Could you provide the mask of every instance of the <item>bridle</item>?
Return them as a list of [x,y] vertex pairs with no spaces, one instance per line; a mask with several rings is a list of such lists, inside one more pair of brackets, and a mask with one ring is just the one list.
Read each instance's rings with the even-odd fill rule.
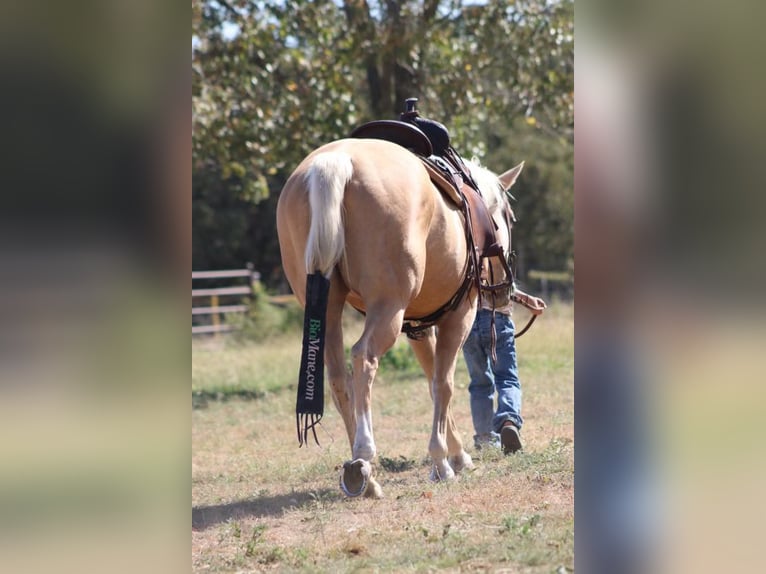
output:
[[[507,200],[504,197],[502,212],[503,217],[508,233],[508,249],[506,253],[505,249],[498,258],[505,272],[506,279],[498,283],[494,283],[494,271],[491,263],[488,267],[489,277],[489,284],[482,286],[482,290],[494,295],[495,293],[510,289],[510,299],[530,309],[528,300],[515,292],[515,252],[512,248],[512,236],[511,236],[513,225],[516,221],[515,216]],[[524,335],[530,328],[536,319],[538,315],[534,312],[524,327],[520,330],[515,332],[514,337],[516,339]],[[493,320],[494,318],[494,308],[493,310]]]

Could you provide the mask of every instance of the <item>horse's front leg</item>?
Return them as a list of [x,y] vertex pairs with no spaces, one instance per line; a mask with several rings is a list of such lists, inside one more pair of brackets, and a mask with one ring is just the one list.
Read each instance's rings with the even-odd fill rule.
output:
[[464,450],[459,436],[456,430],[450,406],[454,388],[454,376],[458,355],[473,323],[476,303],[475,298],[467,297],[457,309],[446,314],[440,323],[435,347],[434,362],[434,374],[431,385],[434,410],[433,424],[429,450],[433,463],[431,478],[435,480],[448,480],[454,477],[454,472],[466,468],[472,468],[473,464],[470,456]]
[[[409,338],[408,340],[414,353],[425,373],[429,384],[429,392],[433,401],[435,382],[434,368],[436,351],[436,334],[434,328],[430,328],[417,339]],[[474,467],[471,457],[465,451],[450,408],[448,410],[446,424],[447,459],[450,466],[455,473]]]
[[433,465],[431,473],[431,481],[451,480],[455,477],[455,473],[448,460],[447,430],[448,426],[449,407],[454,386],[454,372],[442,377],[436,376],[431,383],[432,391],[434,412],[432,432],[429,444],[429,452]]

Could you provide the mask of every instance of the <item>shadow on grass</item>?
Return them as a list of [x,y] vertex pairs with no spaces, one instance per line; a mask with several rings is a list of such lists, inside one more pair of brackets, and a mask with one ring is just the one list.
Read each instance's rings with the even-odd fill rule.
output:
[[339,497],[339,493],[330,489],[322,489],[303,492],[296,492],[280,495],[259,497],[218,505],[192,507],[192,528],[196,530],[203,530],[231,519],[250,517],[278,516],[286,510],[305,507],[315,502],[333,500]]
[[217,401],[224,402],[232,399],[249,400],[256,400],[264,398],[267,394],[266,391],[235,388],[223,387],[219,389],[192,391],[192,409],[202,409],[207,408],[210,401]]

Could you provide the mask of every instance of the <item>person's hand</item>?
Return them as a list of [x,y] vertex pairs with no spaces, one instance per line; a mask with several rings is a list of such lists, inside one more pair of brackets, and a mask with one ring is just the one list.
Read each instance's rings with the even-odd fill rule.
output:
[[547,308],[546,304],[541,298],[533,296],[529,296],[529,302],[528,307],[533,314],[538,315],[542,314],[543,310]]
[[540,298],[525,293],[517,289],[513,295],[513,300],[527,308],[535,315],[540,315],[547,307],[546,303]]

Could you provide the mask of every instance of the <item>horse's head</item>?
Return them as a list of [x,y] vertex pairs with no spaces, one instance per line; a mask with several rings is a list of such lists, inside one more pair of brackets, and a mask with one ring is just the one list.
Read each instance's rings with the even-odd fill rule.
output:
[[[499,257],[490,258],[488,267],[482,270],[482,274],[487,283],[494,285],[514,280],[509,274],[511,266],[512,243],[511,236],[512,228],[515,221],[515,217],[509,201],[510,197],[510,190],[523,168],[524,162],[498,176],[479,165],[476,161],[468,162],[472,176],[481,190],[483,197],[497,228],[496,234],[498,241],[503,249],[502,261]],[[495,293],[495,302],[498,307],[503,306],[510,301],[511,289]]]

